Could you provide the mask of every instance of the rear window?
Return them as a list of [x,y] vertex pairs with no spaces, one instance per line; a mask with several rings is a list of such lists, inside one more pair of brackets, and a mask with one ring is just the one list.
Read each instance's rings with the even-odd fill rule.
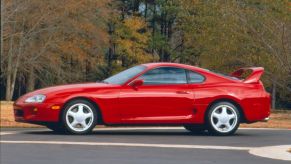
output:
[[189,81],[187,82],[192,83],[202,83],[205,79],[205,77],[198,73],[192,71],[188,71],[188,79]]
[[229,79],[236,80],[242,80],[236,77],[231,76],[227,74],[214,71],[211,71],[207,69],[203,69],[207,71],[215,74]]
[[228,75],[223,73],[219,73],[211,71],[211,72],[224,77],[227,78],[234,80],[241,80],[239,78]]

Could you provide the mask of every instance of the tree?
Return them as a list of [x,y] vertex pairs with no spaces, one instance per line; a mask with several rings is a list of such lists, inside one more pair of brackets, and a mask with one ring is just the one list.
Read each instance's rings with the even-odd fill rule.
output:
[[[20,91],[24,83],[27,91],[34,90],[35,85],[45,86],[54,84],[85,80],[90,76],[90,72],[97,72],[96,64],[103,61],[103,54],[104,48],[107,44],[107,37],[106,28],[101,18],[106,18],[108,15],[106,8],[107,1],[103,1],[85,0],[81,1],[77,0],[67,0],[59,1],[55,0],[49,1],[27,0],[23,1],[13,0],[4,0],[4,7],[5,14],[2,26],[4,32],[3,39],[3,49],[1,54],[1,87],[5,85],[6,94],[5,99],[11,100],[15,91],[15,85]],[[71,68],[74,68],[74,73]],[[5,84],[2,80],[5,80]]]
[[115,1],[107,0],[52,0],[48,1],[30,0],[3,0],[2,4],[1,23],[2,30],[1,67],[1,92],[6,91],[6,99],[10,100],[13,96],[17,97],[26,92],[41,87],[64,83],[99,80],[136,64],[148,62],[179,62],[203,67],[217,71],[230,72],[239,67],[260,66],[265,67],[265,74],[262,78],[267,90],[273,93],[273,106],[278,98],[278,105],[291,104],[290,90],[291,86],[291,13],[291,3],[287,0],[243,0],[239,1],[235,0],[226,1],[220,0],[207,1],[201,0],[119,0]]

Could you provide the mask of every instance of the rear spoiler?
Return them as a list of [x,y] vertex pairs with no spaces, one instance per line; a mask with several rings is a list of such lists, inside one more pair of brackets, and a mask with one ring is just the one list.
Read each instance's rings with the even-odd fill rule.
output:
[[243,74],[247,71],[249,70],[253,71],[243,80],[243,83],[258,83],[260,79],[260,78],[264,72],[264,68],[262,67],[249,67],[247,68],[243,68],[239,69],[232,73],[231,72],[231,76],[238,78],[240,78],[241,79]]

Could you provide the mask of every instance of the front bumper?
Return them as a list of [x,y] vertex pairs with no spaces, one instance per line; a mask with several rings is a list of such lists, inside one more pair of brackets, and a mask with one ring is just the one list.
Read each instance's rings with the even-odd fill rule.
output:
[[62,104],[48,103],[20,103],[16,102],[13,106],[15,121],[18,122],[24,122],[31,123],[36,122],[34,123],[41,122],[58,122],[59,120],[60,109],[56,110],[51,108],[53,107],[51,106],[60,105]]

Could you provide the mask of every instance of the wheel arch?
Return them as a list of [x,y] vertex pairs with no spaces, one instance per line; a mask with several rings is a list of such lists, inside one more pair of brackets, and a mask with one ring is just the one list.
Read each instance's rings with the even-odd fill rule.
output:
[[[73,101],[78,100],[83,100],[87,101],[93,105],[94,106],[98,116],[97,119],[97,124],[104,124],[103,118],[102,116],[102,112],[100,106],[97,104],[99,103],[97,103],[91,99],[87,97],[79,96],[75,97],[73,97],[65,101],[64,106],[63,104],[62,111],[67,105],[67,104]],[[63,112],[61,112],[59,116],[59,120],[61,120]]]
[[247,122],[244,111],[240,104],[235,100],[230,98],[221,98],[213,100],[211,103],[210,102],[206,109],[204,116],[204,120],[208,119],[207,118],[207,114],[211,107],[215,104],[221,102],[228,102],[232,104],[237,107],[241,117],[240,119],[241,123],[243,123]]

